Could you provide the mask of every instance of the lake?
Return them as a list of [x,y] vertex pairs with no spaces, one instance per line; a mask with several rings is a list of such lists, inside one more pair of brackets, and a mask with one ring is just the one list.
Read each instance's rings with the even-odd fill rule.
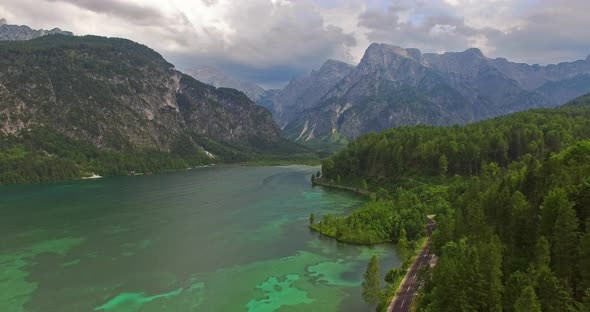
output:
[[394,248],[386,245],[370,247],[344,244],[310,231],[308,225],[310,213],[314,213],[317,219],[328,213],[345,214],[362,204],[363,199],[351,193],[310,186],[310,176],[319,168],[304,166],[261,167],[223,166],[196,169],[153,176],[121,177],[69,182],[0,187],[0,311],[126,311],[351,311],[368,310],[361,298],[360,282],[369,259],[373,254],[379,256],[382,273],[399,264]]

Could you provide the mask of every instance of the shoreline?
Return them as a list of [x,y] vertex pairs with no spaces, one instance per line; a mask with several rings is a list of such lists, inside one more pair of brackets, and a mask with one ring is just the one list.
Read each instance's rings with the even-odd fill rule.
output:
[[395,246],[395,244],[393,241],[389,240],[379,242],[371,243],[356,242],[352,241],[343,240],[336,238],[336,237],[325,234],[320,231],[316,229],[311,225],[308,225],[309,229],[317,233],[322,236],[330,238],[335,240],[338,242],[347,244],[351,245],[364,246],[373,246],[391,244]]
[[357,188],[337,184],[335,183],[326,182],[321,180],[321,178],[314,178],[312,182],[312,186],[316,186],[316,185],[333,188],[337,189],[346,190],[362,195],[367,196],[368,196],[372,193],[369,190],[363,189],[356,187]]
[[133,174],[99,175],[94,173],[90,176],[86,175],[67,178],[50,179],[41,181],[17,183],[0,184],[0,187],[16,185],[31,185],[47,183],[58,183],[78,181],[89,181],[108,178],[147,176],[155,176],[163,174],[209,168],[229,166],[256,167],[274,167],[297,166],[317,167],[319,165],[302,162],[269,163],[237,162],[222,163],[214,163],[178,168],[169,168],[147,173],[143,172],[137,172]]

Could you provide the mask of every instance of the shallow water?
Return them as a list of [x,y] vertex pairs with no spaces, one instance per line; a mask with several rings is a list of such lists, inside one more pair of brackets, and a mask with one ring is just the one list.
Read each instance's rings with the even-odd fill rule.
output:
[[201,168],[155,176],[111,178],[51,184],[0,187],[0,311],[126,311],[351,311],[368,310],[360,295],[361,277],[371,255],[379,255],[382,271],[400,264],[391,246],[366,247],[343,244],[310,231],[307,226],[309,214],[314,213],[317,218],[326,213],[345,214],[359,205],[363,199],[349,193],[310,186],[309,177],[318,168],[302,166],[276,167],[232,167]]

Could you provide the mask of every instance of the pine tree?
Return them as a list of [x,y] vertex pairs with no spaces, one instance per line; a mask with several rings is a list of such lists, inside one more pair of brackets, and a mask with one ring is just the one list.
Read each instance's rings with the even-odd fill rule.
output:
[[[568,285],[572,286],[572,282],[575,274],[576,261],[579,235],[578,230],[579,221],[577,217],[572,203],[563,198],[559,198],[558,202],[559,204],[557,211],[558,211],[553,232],[553,238],[551,242],[552,259],[552,268],[558,277],[565,281]],[[566,194],[560,194],[561,197]]]
[[502,298],[503,302],[503,312],[513,312],[516,301],[520,298],[523,290],[529,285],[531,285],[531,282],[529,274],[526,274],[520,271],[516,271],[511,274],[506,282]]
[[541,235],[545,236],[551,243],[553,240],[553,232],[555,228],[555,223],[560,211],[560,207],[571,205],[567,199],[566,191],[560,188],[556,188],[558,189],[551,190],[548,195],[546,195],[541,206],[540,218],[541,216],[540,225],[540,229]]
[[445,154],[441,154],[441,155],[439,158],[439,172],[441,176],[446,176],[448,172],[448,160]]
[[541,307],[539,303],[536,295],[533,288],[531,286],[527,286],[522,292],[520,296],[516,302],[514,306],[514,312],[541,312]]
[[362,296],[364,301],[370,305],[374,305],[379,302],[380,294],[380,285],[379,268],[379,264],[376,256],[373,256],[370,260],[367,267],[366,271],[364,274],[364,279],[362,283]]
[[397,248],[400,254],[401,261],[403,267],[406,267],[406,261],[408,260],[409,254],[408,246],[409,244],[407,237],[406,230],[402,228],[400,232],[397,244]]
[[568,309],[571,305],[572,300],[571,295],[555,275],[549,268],[543,268],[538,271],[535,287],[535,291],[541,304],[542,311],[547,312],[557,312],[568,311]]
[[549,266],[550,260],[549,242],[547,240],[544,236],[541,236],[538,241],[535,248],[535,259],[534,263],[537,269],[538,268],[544,268]]
[[[590,218],[586,220],[585,234],[582,237],[580,241],[579,248],[579,264],[578,262],[580,281],[580,285],[581,289],[586,289],[590,290]],[[590,301],[590,298],[587,299]]]
[[497,236],[493,236],[489,242],[477,242],[471,256],[466,255],[469,259],[469,265],[472,271],[468,285],[472,292],[470,296],[471,304],[479,311],[502,311],[502,300],[501,296],[503,288],[502,281],[502,245],[500,240]]

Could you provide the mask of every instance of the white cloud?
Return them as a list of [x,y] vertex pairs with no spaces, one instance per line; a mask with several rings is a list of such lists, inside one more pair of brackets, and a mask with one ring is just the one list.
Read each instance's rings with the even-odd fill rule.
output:
[[590,2],[585,0],[433,0],[194,0],[1,0],[0,5],[0,17],[6,17],[10,23],[25,24],[35,28],[49,28],[58,27],[80,34],[94,34],[128,38],[145,44],[160,52],[172,62],[185,67],[197,62],[225,66],[239,75],[268,82],[285,80],[317,67],[329,57],[354,63],[359,60],[367,46],[374,41],[419,48],[429,52],[456,51],[475,46],[492,56],[502,56],[519,61],[545,63],[581,58],[590,52],[590,34],[586,14],[590,9]]

